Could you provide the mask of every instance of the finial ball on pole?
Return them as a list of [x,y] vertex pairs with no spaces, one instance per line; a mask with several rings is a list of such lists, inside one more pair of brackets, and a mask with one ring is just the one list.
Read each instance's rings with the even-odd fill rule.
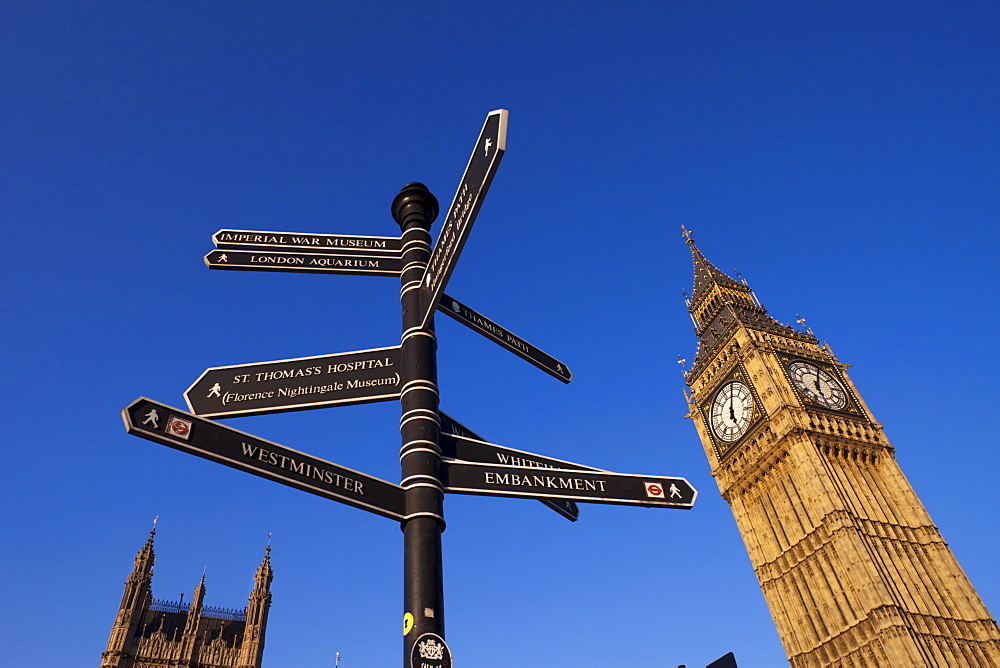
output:
[[439,205],[437,200],[424,184],[417,182],[413,182],[404,186],[401,191],[394,199],[392,205],[392,216],[402,228],[407,217],[415,212],[425,215],[429,222],[433,222],[439,212]]

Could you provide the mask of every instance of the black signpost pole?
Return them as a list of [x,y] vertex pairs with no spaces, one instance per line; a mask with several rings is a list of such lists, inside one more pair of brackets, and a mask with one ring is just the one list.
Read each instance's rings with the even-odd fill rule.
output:
[[424,327],[425,307],[422,303],[421,284],[431,250],[430,227],[439,210],[438,201],[423,184],[411,183],[403,187],[392,203],[392,215],[402,228],[402,250],[401,299],[402,309],[401,450],[402,486],[405,491],[405,518],[401,524],[404,535],[404,668],[409,668],[414,643],[428,632],[444,639],[443,581],[441,534],[445,526],[443,511],[444,487],[440,480],[441,456],[439,441],[440,426],[436,363],[436,340],[431,316]]

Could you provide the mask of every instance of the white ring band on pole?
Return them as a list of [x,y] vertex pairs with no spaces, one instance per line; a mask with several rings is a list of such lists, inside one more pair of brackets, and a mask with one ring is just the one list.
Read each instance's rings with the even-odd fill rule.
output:
[[430,253],[430,243],[422,239],[416,239],[405,242],[400,250],[401,256],[410,251],[422,251],[429,255]]
[[401,341],[404,341],[411,336],[421,335],[429,337],[436,341],[436,337],[433,333],[426,330],[420,327],[415,327],[404,331],[401,337]]
[[443,517],[435,513],[427,512],[419,512],[404,516],[402,522],[404,523],[410,520],[422,517],[427,517],[436,519],[441,525],[443,531],[446,525]]
[[411,281],[404,283],[401,289],[401,294],[406,292],[412,289],[419,289],[423,281],[417,280],[419,281]]
[[430,440],[419,439],[406,442],[401,448],[401,452],[411,450],[413,446],[421,445],[430,446],[432,452],[436,447],[438,452],[441,452],[436,443]]
[[417,379],[408,382],[401,388],[400,393],[401,396],[406,394],[411,391],[420,390],[425,390],[439,396],[439,391],[437,386],[432,381],[421,379]]
[[440,425],[440,419],[437,412],[431,409],[421,408],[416,408],[405,412],[400,419],[401,424],[418,415],[423,415],[426,419],[430,419]]
[[441,451],[428,448],[421,447],[417,448],[402,448],[400,454],[399,458],[401,462],[406,457],[412,454],[420,452],[428,453],[441,458]]
[[433,422],[435,422],[440,429],[440,425],[432,418],[428,416],[421,416],[418,415],[414,416],[408,417],[401,420],[400,431],[402,431],[403,427],[409,422],[415,420],[427,420]]
[[[424,475],[413,475],[415,476],[410,476],[400,482],[400,486],[404,489],[408,489],[421,486],[434,488],[444,492],[444,489],[440,482],[432,476]],[[412,482],[416,480],[424,480],[428,482]]]

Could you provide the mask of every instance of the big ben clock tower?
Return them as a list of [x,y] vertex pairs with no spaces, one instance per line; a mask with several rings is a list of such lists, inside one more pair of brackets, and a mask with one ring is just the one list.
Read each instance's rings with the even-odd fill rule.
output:
[[773,320],[744,281],[728,277],[705,258],[687,230],[683,231],[694,259],[694,288],[688,304],[699,342],[694,364],[687,376],[689,408],[722,496],[730,505],[791,665],[797,668],[819,666],[900,668],[912,666],[969,667],[1000,666],[1000,631],[896,463],[893,449],[839,360],[814,337]]

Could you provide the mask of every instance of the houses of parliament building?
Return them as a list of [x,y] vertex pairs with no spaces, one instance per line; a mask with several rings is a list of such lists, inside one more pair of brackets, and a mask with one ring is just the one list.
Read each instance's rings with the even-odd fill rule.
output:
[[270,585],[273,578],[269,544],[255,575],[255,584],[245,609],[227,609],[204,605],[205,577],[203,573],[189,604],[155,599],[152,595],[155,524],[147,540],[135,558],[134,568],[126,580],[121,603],[112,627],[106,650],[102,654],[100,668],[261,668],[268,613],[271,600]]

